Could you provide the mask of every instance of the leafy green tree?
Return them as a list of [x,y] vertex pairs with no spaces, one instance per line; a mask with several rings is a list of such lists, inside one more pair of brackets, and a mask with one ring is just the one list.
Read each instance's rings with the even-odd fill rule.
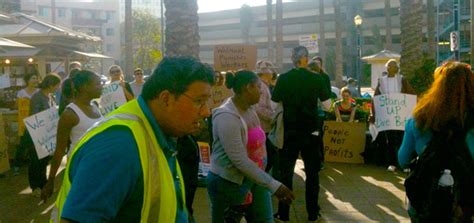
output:
[[132,31],[133,47],[134,51],[133,61],[134,67],[140,67],[146,70],[152,70],[159,62],[162,59],[163,55],[160,48],[161,44],[160,22],[158,18],[157,18],[147,11],[141,10],[134,10],[132,13],[133,33]]

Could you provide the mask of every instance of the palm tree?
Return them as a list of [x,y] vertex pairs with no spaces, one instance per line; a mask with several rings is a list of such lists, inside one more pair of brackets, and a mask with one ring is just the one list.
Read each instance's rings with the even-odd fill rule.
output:
[[412,79],[415,74],[415,71],[422,66],[423,60],[422,48],[423,44],[422,33],[422,0],[400,0],[400,14],[401,36],[401,58],[400,69],[401,73],[408,77],[408,79]]
[[385,6],[384,10],[385,18],[385,26],[386,34],[385,45],[385,49],[390,50],[392,49],[392,32],[391,13],[391,9],[390,0],[385,0]]
[[251,7],[246,4],[244,4],[240,9],[240,13],[239,11],[240,17],[241,33],[242,35],[243,43],[248,44],[250,43],[250,31],[253,21],[253,15]]
[[267,10],[267,33],[268,51],[268,55],[267,59],[270,61],[274,61],[273,42],[273,9],[273,5],[272,7],[273,0],[267,0],[266,8]]
[[182,55],[189,56],[199,59],[199,39],[200,41],[198,22],[198,9],[197,0],[164,0],[166,21],[166,25],[165,36],[166,40],[165,45],[166,50],[165,55],[168,56],[178,56]]
[[334,0],[333,3],[334,4],[336,28],[335,33],[335,75],[336,85],[338,86],[342,86],[343,84],[342,75],[343,77],[343,60],[342,39],[342,28],[341,19],[343,16],[341,12],[341,1],[339,0]]
[[276,62],[277,66],[281,71],[283,67],[283,5],[282,0],[276,0]]
[[470,27],[470,60],[471,66],[473,66],[474,68],[474,22],[471,21],[474,21],[474,0],[471,0],[470,3],[471,24]]
[[325,25],[324,4],[324,0],[319,0],[319,41],[318,39],[319,49],[320,55],[324,62],[325,60],[326,62],[326,54],[325,35]]
[[436,24],[435,21],[435,16],[434,9],[435,11],[434,4],[434,0],[427,0],[427,26],[428,30],[427,34],[428,50],[428,56],[432,59],[436,59],[436,52],[435,33]]
[[132,74],[133,66],[133,48],[132,27],[132,0],[125,0],[125,53],[125,62],[124,73],[127,78],[131,78]]

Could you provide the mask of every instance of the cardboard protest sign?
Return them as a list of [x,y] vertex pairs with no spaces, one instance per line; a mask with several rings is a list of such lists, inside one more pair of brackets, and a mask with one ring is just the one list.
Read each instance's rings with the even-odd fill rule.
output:
[[30,99],[26,98],[19,98],[17,99],[18,109],[18,135],[21,136],[24,134],[25,128],[25,123],[24,125],[23,119],[24,119],[29,116],[30,109]]
[[199,166],[199,175],[203,176],[207,176],[211,166],[210,159],[210,147],[208,143],[204,142],[198,142],[200,159]]
[[123,104],[127,102],[123,89],[119,84],[119,82],[114,82],[104,86],[102,90],[102,94],[99,100],[99,107],[102,114],[103,115],[105,115],[113,111]]
[[325,121],[323,129],[324,131],[323,142],[324,140],[324,146],[325,160],[329,162],[333,162],[352,163],[356,164],[365,162],[361,154],[365,149],[366,138],[365,135],[366,124],[364,123],[343,122],[329,121]]
[[9,74],[0,74],[0,89],[2,89],[6,88],[11,87],[11,82]]
[[221,86],[213,86],[211,89],[211,97],[209,100],[209,107],[211,110],[219,106],[228,98],[233,96],[234,94],[232,90],[227,88],[227,87],[223,85]]
[[57,127],[59,119],[58,111],[56,107],[51,108],[26,118],[23,120],[26,127],[34,143],[37,154],[39,159],[46,157],[53,154],[56,148],[56,141]]
[[245,45],[239,44],[241,45],[216,45],[214,48],[214,66],[215,70],[220,71],[226,71],[230,70],[234,71],[236,70],[243,69],[252,71],[255,70],[255,66],[257,57],[257,49],[255,45]]
[[0,112],[0,174],[5,172],[9,170],[10,168],[8,152],[8,148],[5,135],[5,128],[4,123],[3,116]]
[[413,110],[416,105],[417,100],[416,95],[405,94],[397,93],[387,94],[379,95],[374,97],[375,119],[375,125],[377,132],[381,132],[387,130],[404,130],[406,122],[411,115]]

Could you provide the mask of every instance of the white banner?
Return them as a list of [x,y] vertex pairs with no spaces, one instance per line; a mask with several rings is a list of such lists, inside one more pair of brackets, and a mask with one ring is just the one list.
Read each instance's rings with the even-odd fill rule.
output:
[[307,48],[309,53],[318,53],[319,51],[318,42],[318,38],[317,34],[313,34],[309,35],[305,35],[299,36],[299,45],[303,46]]
[[2,89],[7,88],[11,86],[11,82],[9,74],[0,74],[0,89]]
[[23,120],[28,131],[34,143],[37,154],[39,159],[46,157],[53,154],[56,148],[56,141],[57,127],[59,119],[58,111],[56,107],[51,108],[36,114],[28,117]]
[[381,132],[387,130],[404,130],[406,121],[411,117],[412,112],[416,105],[417,99],[416,95],[396,93],[388,94],[379,95],[374,97],[375,115],[375,125],[377,132]]
[[100,110],[103,116],[113,111],[123,104],[127,102],[125,96],[123,89],[119,84],[119,82],[113,82],[103,87],[102,94],[99,101]]

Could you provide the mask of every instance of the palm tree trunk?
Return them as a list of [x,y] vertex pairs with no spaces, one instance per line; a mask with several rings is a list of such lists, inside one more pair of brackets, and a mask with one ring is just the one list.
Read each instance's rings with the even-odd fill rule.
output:
[[125,0],[125,34],[124,32],[125,38],[125,61],[124,74],[126,79],[128,79],[132,77],[133,64],[133,51],[132,24],[132,0]]
[[474,21],[474,0],[471,0],[470,3],[470,10],[471,18],[470,16],[471,21],[470,28],[470,63],[473,68],[474,66]]
[[324,0],[319,0],[319,38],[318,42],[319,46],[319,51],[320,55],[324,62],[325,60],[326,62],[326,54],[325,35],[325,25],[324,4]]
[[385,0],[385,9],[384,7],[385,21],[386,38],[385,45],[385,49],[390,50],[392,49],[392,34],[391,13],[391,9],[390,0]]
[[166,21],[166,26],[165,35],[166,39],[165,46],[166,49],[165,56],[190,56],[199,59],[199,39],[200,41],[198,22],[198,9],[197,0],[164,0]]
[[283,67],[283,5],[282,0],[276,0],[276,62],[277,66],[281,71]]
[[268,51],[268,55],[267,59],[270,61],[274,61],[274,55],[273,48],[274,50],[273,43],[273,11],[272,4],[273,0],[267,0],[267,6],[266,4],[267,14],[267,31]]
[[427,29],[428,27],[427,34],[428,50],[428,54],[429,58],[434,59],[436,59],[436,52],[435,33],[435,25],[436,27],[435,20],[435,16],[434,9],[435,11],[434,4],[434,0],[427,0]]
[[335,75],[336,85],[340,87],[341,86],[343,85],[343,79],[342,81],[343,71],[343,60],[342,39],[342,31],[341,18],[343,17],[341,13],[341,1],[339,0],[334,0],[333,5],[334,3],[335,17],[336,26],[335,35],[335,67]]
[[402,49],[401,54],[400,68],[400,72],[406,76],[410,79],[415,75],[415,71],[422,66],[423,61],[422,48],[423,44],[422,33],[422,0],[400,0],[400,14],[401,36],[401,45]]

